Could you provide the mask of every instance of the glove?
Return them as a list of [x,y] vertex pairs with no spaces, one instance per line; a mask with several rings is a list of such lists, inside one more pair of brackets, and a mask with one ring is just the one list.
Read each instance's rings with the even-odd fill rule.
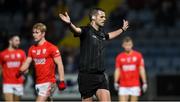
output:
[[65,89],[66,87],[66,85],[64,81],[57,81],[57,85],[59,90],[61,91]]
[[22,71],[18,71],[16,74],[16,78],[17,78],[21,77],[24,73]]
[[119,89],[119,84],[115,82],[114,84],[114,88],[117,92]]
[[148,86],[145,82],[142,86],[142,89],[144,93],[147,91]]

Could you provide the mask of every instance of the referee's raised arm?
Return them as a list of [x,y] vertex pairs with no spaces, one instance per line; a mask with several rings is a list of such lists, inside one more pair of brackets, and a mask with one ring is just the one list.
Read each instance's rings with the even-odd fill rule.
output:
[[112,39],[118,36],[122,33],[128,29],[129,25],[128,21],[127,20],[123,20],[123,27],[116,30],[112,32],[107,33],[109,34],[109,39]]
[[75,26],[71,21],[69,16],[67,12],[65,12],[65,14],[60,13],[59,16],[62,21],[69,25],[71,30],[74,34],[76,36],[80,35],[82,30],[81,29],[81,28]]

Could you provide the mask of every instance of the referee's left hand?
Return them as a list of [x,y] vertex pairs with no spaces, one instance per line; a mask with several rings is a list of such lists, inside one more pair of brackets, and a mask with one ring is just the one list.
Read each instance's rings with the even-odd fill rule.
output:
[[70,18],[67,12],[64,13],[66,14],[62,14],[60,13],[59,15],[60,19],[66,23],[70,24],[71,22]]
[[123,20],[123,25],[122,29],[125,31],[128,29],[129,25],[128,21],[127,20]]

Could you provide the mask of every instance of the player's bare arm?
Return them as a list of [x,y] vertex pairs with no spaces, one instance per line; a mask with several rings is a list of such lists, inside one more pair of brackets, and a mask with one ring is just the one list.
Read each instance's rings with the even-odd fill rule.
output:
[[61,57],[59,56],[60,57],[56,57],[55,56],[54,61],[57,65],[58,68],[59,78],[60,81],[64,81],[64,68]]
[[80,34],[81,32],[81,28],[75,26],[71,21],[69,16],[67,12],[64,13],[66,14],[61,14],[60,12],[59,16],[62,21],[68,24],[69,24],[69,25],[71,28],[75,33],[76,34]]
[[20,68],[20,71],[23,72],[27,71],[32,61],[32,58],[31,57],[27,57],[27,58]]
[[140,66],[140,72],[141,78],[143,83],[147,83],[146,79],[146,75],[145,68],[142,66]]
[[140,76],[142,80],[143,84],[142,88],[144,93],[145,91],[146,93],[147,88],[147,84],[146,73],[144,66],[140,66]]
[[119,88],[119,83],[118,83],[120,76],[120,68],[116,68],[114,74],[114,86],[115,90],[118,90]]
[[32,63],[32,58],[31,57],[27,57],[27,58],[20,68],[18,72],[17,74],[16,72],[16,78],[18,78],[23,75],[27,70],[28,72],[28,69],[30,65],[31,61]]
[[118,36],[122,33],[128,29],[129,25],[127,24],[129,24],[127,20],[123,20],[123,27],[116,30],[112,32],[107,33],[109,34],[109,39],[112,39]]
[[116,84],[119,80],[120,76],[120,68],[116,68],[115,70],[114,77],[114,81]]

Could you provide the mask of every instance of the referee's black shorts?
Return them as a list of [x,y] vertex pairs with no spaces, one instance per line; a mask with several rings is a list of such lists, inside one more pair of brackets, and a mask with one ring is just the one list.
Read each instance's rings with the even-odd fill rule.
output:
[[108,81],[106,78],[104,73],[92,74],[83,73],[79,73],[78,78],[79,91],[81,95],[81,97],[85,99],[86,98],[93,97],[91,96],[95,95],[97,90],[100,89],[105,89],[109,90]]

